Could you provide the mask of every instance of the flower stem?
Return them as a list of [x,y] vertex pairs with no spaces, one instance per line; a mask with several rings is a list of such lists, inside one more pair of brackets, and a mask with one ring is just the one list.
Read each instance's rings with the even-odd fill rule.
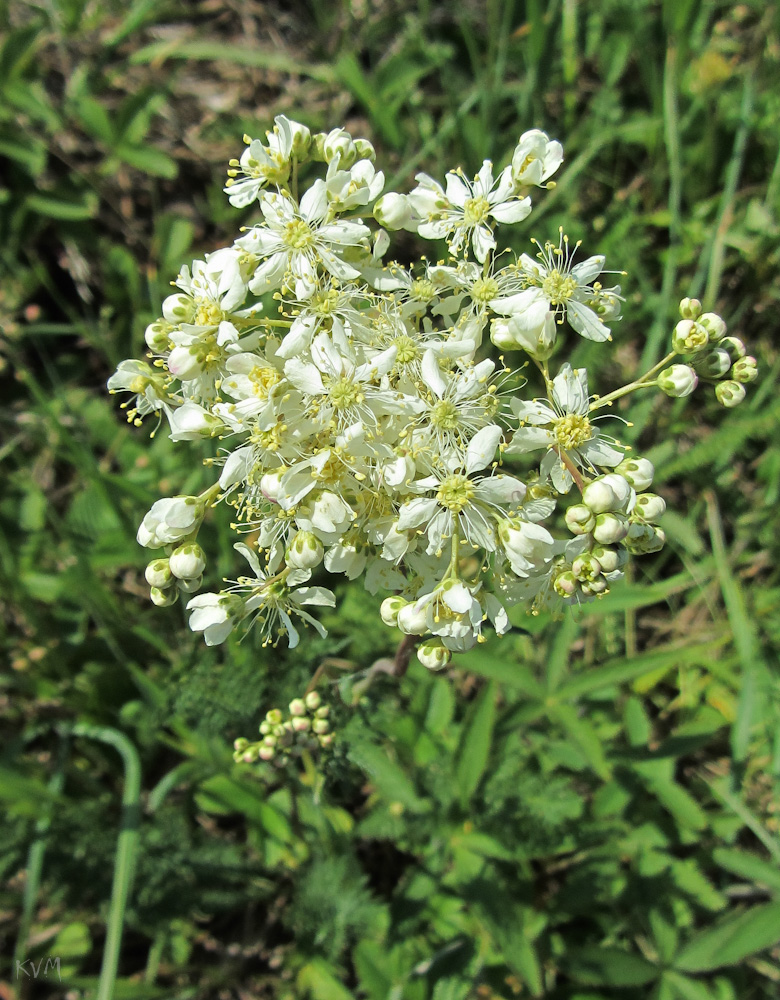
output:
[[590,405],[590,411],[609,405],[615,400],[641,388],[649,387],[656,384],[654,376],[677,355],[677,351],[673,351],[638,379],[602,397],[596,397]]

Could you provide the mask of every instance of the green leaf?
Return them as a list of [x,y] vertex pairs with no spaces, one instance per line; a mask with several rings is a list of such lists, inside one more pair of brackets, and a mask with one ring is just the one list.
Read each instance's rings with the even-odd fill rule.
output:
[[366,992],[371,1000],[387,1000],[393,985],[393,978],[386,968],[388,957],[387,948],[381,946],[374,941],[364,939],[357,944],[352,953],[352,958],[361,988]]
[[128,61],[134,65],[152,63],[160,65],[169,59],[212,61],[223,61],[234,64],[260,68],[314,79],[329,83],[335,82],[335,74],[331,66],[307,60],[301,60],[281,51],[265,51],[256,47],[247,47],[210,40],[198,41],[165,41],[154,43],[134,52]]
[[713,852],[713,860],[721,867],[738,876],[765,886],[774,892],[780,892],[780,868],[742,850],[726,848],[716,848]]
[[719,1000],[719,993],[711,991],[705,983],[690,978],[672,970],[665,970],[664,975],[664,981],[672,988],[675,998],[682,1000]]
[[594,727],[584,719],[579,717],[575,708],[568,705],[555,705],[550,707],[550,714],[568,734],[575,745],[593,771],[606,781],[612,773],[602,743]]
[[97,196],[91,192],[85,192],[81,200],[64,198],[41,194],[28,194],[25,200],[25,206],[41,215],[62,221],[79,221],[91,218],[97,214],[98,204]]
[[195,797],[197,805],[205,811],[220,814],[241,813],[249,821],[259,824],[269,835],[284,843],[290,843],[293,839],[293,833],[285,817],[261,798],[254,788],[248,787],[225,775],[216,775],[202,782]]
[[415,813],[430,811],[431,803],[420,798],[412,781],[399,765],[390,759],[382,747],[367,743],[353,743],[349,748],[348,757],[355,765],[365,772],[388,803],[399,802],[406,808]]
[[455,654],[457,666],[492,680],[507,684],[525,692],[531,696],[540,699],[544,697],[544,690],[536,679],[528,666],[520,664],[502,656],[496,656],[495,650],[490,650],[478,645],[467,652]]
[[614,947],[588,947],[579,949],[569,949],[566,958],[566,970],[573,979],[586,985],[616,987],[646,986],[657,978],[660,970],[654,965],[642,957]]
[[495,709],[496,687],[495,682],[490,682],[480,693],[473,706],[470,719],[465,727],[458,750],[458,759],[456,767],[456,778],[461,801],[466,804],[477,787],[486,768],[489,754],[495,717]]
[[703,931],[687,944],[678,955],[675,966],[679,970],[693,973],[710,971],[726,966],[737,965],[746,958],[770,947],[780,940],[780,901],[752,908],[728,919],[716,927]]
[[302,967],[297,976],[297,987],[314,1000],[354,1000],[353,994],[342,985],[335,976],[331,966],[321,959],[315,959]]
[[131,166],[148,174],[170,180],[177,178],[179,168],[177,162],[162,151],[149,146],[140,146],[120,145],[115,150],[116,156]]

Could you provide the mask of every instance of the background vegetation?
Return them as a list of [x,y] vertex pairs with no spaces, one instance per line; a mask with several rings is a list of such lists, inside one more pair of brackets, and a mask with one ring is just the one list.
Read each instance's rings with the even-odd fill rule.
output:
[[[528,997],[574,1000],[746,1000],[777,997],[780,981],[779,533],[780,467],[777,327],[780,241],[780,37],[774,4],[636,0],[521,2],[164,0],[16,0],[0,11],[0,314],[2,318],[0,559],[2,654],[0,789],[5,815],[0,848],[2,996],[155,998],[312,998],[322,1000],[452,1000]],[[183,261],[231,241],[243,217],[221,195],[226,160],[281,111],[320,129],[342,124],[374,140],[395,184],[460,164],[473,171],[486,154],[501,163],[525,128],[541,127],[564,142],[567,159],[556,190],[539,201],[529,235],[552,236],[559,224],[628,274],[626,314],[600,385],[611,386],[660,356],[680,294],[699,295],[755,347],[762,376],[738,411],[724,412],[709,396],[632,402],[630,438],[655,462],[670,507],[667,550],[636,562],[633,581],[562,621],[518,618],[511,636],[458,658],[444,677],[413,666],[405,679],[325,685],[341,724],[337,749],[319,767],[265,772],[232,764],[230,742],[253,734],[264,711],[300,693],[324,657],[338,657],[363,670],[395,642],[359,583],[342,589],[327,641],[310,635],[295,655],[233,642],[211,651],[187,631],[181,607],[155,610],[148,601],[134,529],[155,498],[206,484],[189,450],[125,425],[104,384],[118,360],[143,354],[142,335]],[[225,525],[217,518],[208,528],[219,577],[233,564]],[[62,982],[27,963],[60,957]]]

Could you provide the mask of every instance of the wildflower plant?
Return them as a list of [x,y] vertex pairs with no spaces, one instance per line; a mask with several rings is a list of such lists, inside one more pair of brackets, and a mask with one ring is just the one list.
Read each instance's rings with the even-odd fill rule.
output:
[[[667,357],[650,371],[605,395],[593,395],[588,372],[557,358],[564,324],[589,341],[610,342],[624,300],[601,255],[587,256],[563,234],[518,256],[501,246],[500,236],[530,216],[536,191],[548,187],[563,158],[562,146],[537,129],[522,134],[509,164],[497,171],[487,159],[472,180],[457,168],[440,182],[420,172],[410,193],[386,192],[371,144],[340,129],[314,135],[303,125],[279,115],[264,141],[245,137],[245,153],[231,163],[225,192],[235,208],[257,207],[257,218],[232,244],[182,268],[158,320],[146,328],[147,361],[122,361],[108,388],[133,394],[127,417],[137,424],[152,413],[167,421],[174,442],[213,441],[218,480],[198,497],[167,497],[155,502],[138,529],[139,544],[161,551],[146,569],[153,602],[164,606],[185,595],[191,628],[213,646],[236,629],[258,629],[265,644],[298,643],[300,624],[324,632],[313,611],[336,603],[332,591],[309,583],[317,569],[364,581],[369,593],[383,595],[381,618],[404,634],[425,667],[440,669],[458,652],[510,628],[508,609],[518,605],[530,610],[594,600],[620,578],[628,556],[662,548],[664,499],[651,492],[653,465],[627,448],[603,422],[613,401],[644,388],[685,397],[701,383],[713,385],[719,403],[736,406],[758,372],[742,341],[726,334],[725,322],[694,299],[683,299]],[[196,538],[208,509],[219,502],[235,508],[236,550],[249,567],[220,589],[201,592],[207,559]],[[405,266],[392,260],[390,232],[399,230],[448,244],[447,259]],[[262,743],[236,745],[237,756],[270,759],[294,739],[305,713],[290,720],[266,719]],[[500,365],[490,358],[487,339],[503,352]],[[530,370],[540,388],[534,393],[522,371]]]

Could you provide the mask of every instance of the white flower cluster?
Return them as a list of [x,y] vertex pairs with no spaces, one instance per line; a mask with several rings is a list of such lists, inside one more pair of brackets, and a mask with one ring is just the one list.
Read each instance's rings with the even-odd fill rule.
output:
[[[137,538],[142,545],[165,550],[146,570],[155,604],[167,604],[200,588],[206,558],[195,540],[206,509],[218,501],[235,507],[239,550],[251,569],[224,589],[189,598],[190,626],[210,644],[221,643],[240,622],[260,629],[264,643],[299,641],[293,617],[324,631],[306,607],[335,605],[331,590],[307,584],[315,568],[363,580],[370,593],[391,592],[380,607],[383,620],[419,642],[418,658],[433,669],[484,638],[486,623],[500,634],[510,628],[507,609],[518,604],[533,610],[553,602],[585,600],[603,593],[620,572],[627,553],[655,551],[664,541],[657,523],[664,501],[648,492],[653,467],[598,430],[593,412],[627,391],[659,382],[641,380],[606,397],[590,397],[586,372],[564,363],[553,378],[547,365],[564,321],[589,341],[605,341],[620,313],[620,288],[602,286],[603,256],[575,261],[577,248],[563,235],[531,256],[498,251],[497,226],[516,224],[531,213],[531,190],[545,186],[563,159],[561,146],[536,129],[521,136],[510,162],[497,175],[488,160],[471,181],[459,170],[448,173],[443,185],[422,173],[410,194],[387,193],[370,144],[340,129],[313,136],[305,126],[279,116],[265,142],[249,139],[241,159],[232,161],[226,192],[235,207],[257,206],[258,218],[233,244],[183,268],[157,322],[146,329],[149,362],[124,361],[108,386],[135,395],[129,419],[138,424],[149,412],[167,419],[173,441],[216,439],[220,479],[201,496],[160,499],[145,517]],[[402,229],[448,244],[448,260],[409,267],[382,263],[390,244],[387,229]],[[479,351],[486,332],[498,348],[524,351],[539,371],[544,397],[523,395],[524,379]],[[548,527],[575,484],[583,497],[565,512],[568,540],[554,537]],[[540,464],[518,479],[503,463],[541,451]],[[299,177],[317,163],[325,168],[298,197]]]

